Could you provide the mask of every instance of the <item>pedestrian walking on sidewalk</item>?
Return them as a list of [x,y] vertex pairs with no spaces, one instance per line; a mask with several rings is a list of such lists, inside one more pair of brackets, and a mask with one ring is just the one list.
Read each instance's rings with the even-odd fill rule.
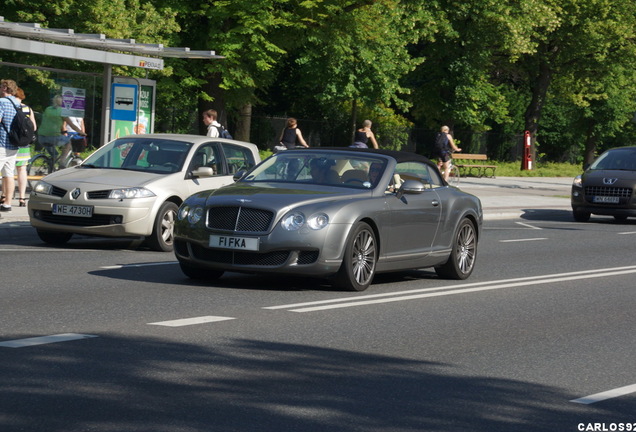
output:
[[0,197],[0,211],[4,212],[11,211],[11,201],[15,187],[15,167],[16,157],[19,147],[12,144],[9,140],[9,135],[12,123],[17,111],[15,107],[21,104],[15,96],[18,89],[17,83],[12,80],[0,80],[0,121],[4,127],[0,127],[0,171],[2,176],[3,190],[11,191],[5,193],[5,195]]

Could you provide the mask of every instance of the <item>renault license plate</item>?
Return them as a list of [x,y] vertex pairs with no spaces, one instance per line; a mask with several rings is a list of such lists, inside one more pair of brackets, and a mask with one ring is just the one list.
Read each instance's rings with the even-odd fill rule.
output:
[[53,206],[52,213],[55,215],[60,215],[82,217],[92,217],[93,207],[91,206],[74,205],[54,204]]
[[209,247],[227,249],[241,250],[258,251],[259,249],[259,238],[244,237],[230,236],[214,235],[210,235],[209,242]]

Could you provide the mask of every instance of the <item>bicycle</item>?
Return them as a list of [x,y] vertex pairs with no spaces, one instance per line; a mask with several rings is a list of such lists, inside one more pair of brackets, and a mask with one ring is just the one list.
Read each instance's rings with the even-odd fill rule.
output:
[[67,167],[77,166],[83,162],[80,152],[70,151],[64,161],[65,163],[60,165],[60,160],[61,154],[57,155],[57,152],[53,146],[44,146],[43,150],[31,157],[27,166],[27,176],[29,187],[34,188],[32,181],[36,182],[43,177],[55,171],[58,164],[57,169]]
[[[451,185],[456,186],[459,184],[460,180],[461,177],[459,168],[451,162],[449,164],[449,168],[450,172],[449,174],[448,183]],[[441,173],[444,174],[444,172]]]

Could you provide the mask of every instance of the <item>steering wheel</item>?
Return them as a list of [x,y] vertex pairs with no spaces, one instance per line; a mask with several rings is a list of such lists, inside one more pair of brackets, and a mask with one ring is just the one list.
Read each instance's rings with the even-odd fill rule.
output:
[[178,165],[175,163],[171,162],[167,162],[161,165],[164,167],[172,168],[170,169],[175,171],[179,169]]
[[368,180],[363,180],[355,178],[349,178],[351,179],[347,179],[344,183],[345,184],[356,182],[361,183],[359,184],[363,184]]

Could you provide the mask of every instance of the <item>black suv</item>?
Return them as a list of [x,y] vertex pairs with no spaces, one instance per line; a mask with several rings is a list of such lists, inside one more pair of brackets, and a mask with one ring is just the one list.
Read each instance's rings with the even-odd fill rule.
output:
[[574,220],[584,223],[590,219],[591,214],[613,216],[616,220],[623,221],[628,217],[636,217],[636,196],[634,192],[636,185],[636,147],[623,147],[607,150],[602,154],[586,169],[584,173],[574,179],[571,192],[571,202]]

